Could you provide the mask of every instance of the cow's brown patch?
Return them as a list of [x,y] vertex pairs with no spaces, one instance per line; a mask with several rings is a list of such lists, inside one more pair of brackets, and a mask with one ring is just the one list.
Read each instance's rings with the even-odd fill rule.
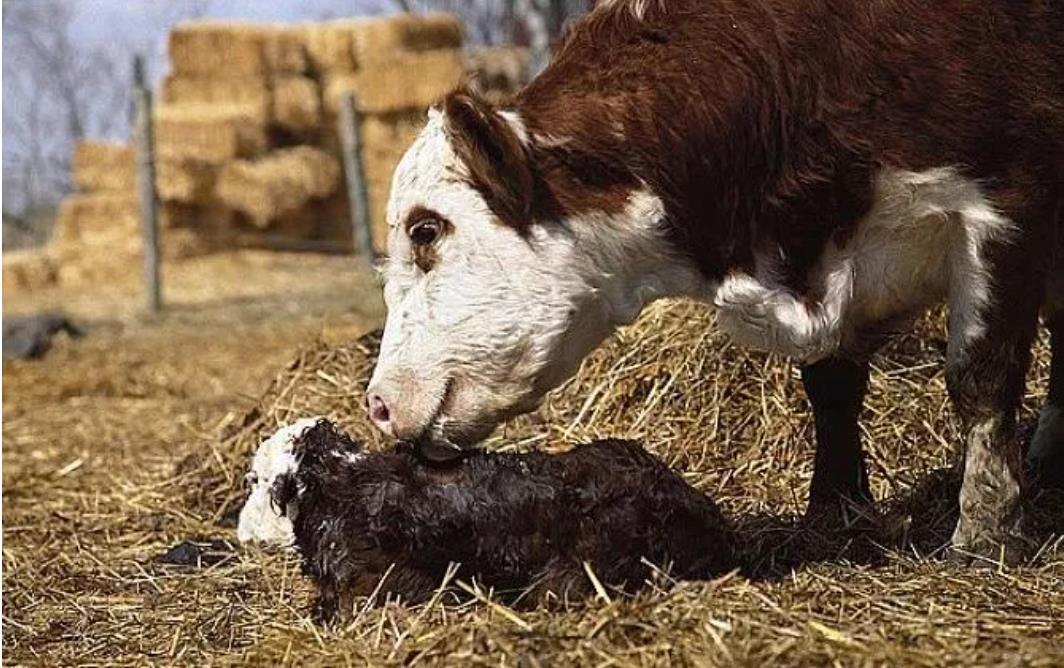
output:
[[447,122],[447,129],[457,155],[470,171],[471,184],[484,198],[488,205],[502,221],[519,230],[525,229],[531,221],[533,179],[526,149],[512,128],[487,102],[463,88],[448,95],[443,104]]
[[[1050,4],[995,0],[979,4],[886,2],[794,2],[790,0],[672,0],[647,4],[641,19],[622,3],[604,5],[574,24],[548,68],[504,107],[521,118],[531,138],[526,149],[535,183],[532,211],[536,217],[572,217],[587,210],[618,211],[633,188],[645,186],[662,199],[675,245],[692,256],[706,276],[718,279],[730,270],[752,268],[755,253],[781,257],[779,272],[787,286],[804,293],[808,272],[830,240],[844,241],[871,206],[873,177],[882,166],[918,171],[949,165],[982,182],[1018,182],[1040,201],[1062,197],[1064,164],[1064,45],[1057,36],[1064,31],[1064,10]],[[1018,222],[1033,227],[1051,224],[1049,214]]]

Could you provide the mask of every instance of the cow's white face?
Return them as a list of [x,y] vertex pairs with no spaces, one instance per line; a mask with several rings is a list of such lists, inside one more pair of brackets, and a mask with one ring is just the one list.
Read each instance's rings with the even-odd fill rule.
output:
[[[426,127],[395,170],[388,210],[389,235],[384,290],[388,313],[379,359],[367,392],[368,409],[376,425],[396,437],[444,447],[464,448],[486,437],[503,419],[535,408],[546,393],[573,374],[583,358],[620,323],[631,321],[648,300],[675,290],[674,280],[691,281],[691,268],[664,267],[672,256],[657,229],[662,216],[660,200],[641,190],[627,194],[622,215],[586,215],[581,221],[532,219],[530,173],[490,173],[492,165],[502,172],[522,172],[526,137],[518,119],[482,107],[466,98],[431,113]],[[520,157],[499,157],[503,151],[516,151]],[[489,133],[504,133],[507,137],[484,137]]]

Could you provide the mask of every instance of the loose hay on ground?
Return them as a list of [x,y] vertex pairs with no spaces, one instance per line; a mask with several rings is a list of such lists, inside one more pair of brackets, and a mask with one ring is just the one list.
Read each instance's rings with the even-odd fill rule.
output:
[[[8,610],[13,623],[4,625],[5,647],[31,658],[30,647],[48,656],[113,661],[150,657],[177,662],[219,660],[310,665],[408,663],[571,665],[614,663],[625,665],[1061,665],[1064,630],[1064,558],[1059,538],[1050,540],[1033,566],[999,572],[955,568],[926,555],[949,537],[956,478],[947,468],[955,434],[945,411],[940,318],[921,323],[922,337],[902,336],[876,364],[866,426],[876,492],[889,521],[909,530],[875,555],[829,541],[797,523],[808,481],[811,460],[810,431],[796,370],[783,361],[738,350],[714,331],[704,308],[683,303],[657,305],[588,360],[579,374],[537,413],[509,425],[490,445],[499,448],[563,448],[573,441],[608,435],[640,438],[736,516],[746,541],[744,572],[709,583],[686,583],[664,591],[652,589],[630,600],[599,601],[567,611],[509,611],[480,600],[455,606],[446,594],[420,608],[391,604],[359,610],[348,628],[326,631],[308,623],[310,592],[290,557],[252,551],[201,572],[156,566],[151,559],[171,545],[196,535],[230,537],[214,523],[239,503],[247,455],[262,436],[295,417],[325,413],[377,448],[383,444],[362,414],[361,393],[375,356],[376,339],[308,347],[280,372],[250,412],[222,420],[222,439],[205,430],[201,447],[176,470],[160,464],[119,485],[99,481],[96,495],[75,492],[76,482],[56,475],[71,465],[61,457],[39,471],[59,490],[51,501],[33,497],[33,485],[16,485],[12,493],[52,509],[4,527],[22,545],[4,553]],[[145,414],[122,410],[113,414],[130,423],[104,432],[124,444]],[[1034,377],[1044,385],[1047,354],[1042,344]],[[45,546],[52,559],[32,560],[27,545]],[[84,443],[96,433],[81,422],[76,443]],[[5,436],[15,435],[20,423],[5,421]],[[78,415],[67,412],[57,418],[78,426]],[[946,488],[923,484],[930,479],[946,480]],[[5,483],[5,520],[12,505]]]

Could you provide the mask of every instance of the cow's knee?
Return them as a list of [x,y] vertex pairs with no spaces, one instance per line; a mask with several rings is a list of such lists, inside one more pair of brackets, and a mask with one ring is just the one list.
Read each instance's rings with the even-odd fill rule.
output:
[[1044,488],[1064,489],[1064,309],[1048,320],[1050,332],[1051,354],[1050,376],[1047,400],[1041,411],[1038,424],[1027,455],[1028,468],[1039,485]]

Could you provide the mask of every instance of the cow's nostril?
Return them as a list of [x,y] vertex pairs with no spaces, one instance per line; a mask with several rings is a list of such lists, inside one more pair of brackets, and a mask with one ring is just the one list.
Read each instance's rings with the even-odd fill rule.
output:
[[379,428],[386,433],[390,433],[391,426],[390,423],[390,412],[385,402],[379,395],[374,394],[369,396],[367,400],[369,415],[372,422]]

